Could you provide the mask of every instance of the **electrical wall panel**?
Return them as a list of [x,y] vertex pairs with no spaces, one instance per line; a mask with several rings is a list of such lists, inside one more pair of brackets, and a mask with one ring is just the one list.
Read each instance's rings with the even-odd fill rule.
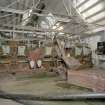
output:
[[25,52],[26,46],[18,46],[18,54],[16,55],[21,56],[25,56]]
[[97,45],[97,54],[100,55],[105,55],[105,42],[98,42]]
[[6,45],[2,45],[3,56],[4,55],[5,56],[10,54],[10,46]]

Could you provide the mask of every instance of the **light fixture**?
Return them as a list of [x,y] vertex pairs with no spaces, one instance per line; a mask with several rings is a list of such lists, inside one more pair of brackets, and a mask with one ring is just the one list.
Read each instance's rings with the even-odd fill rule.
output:
[[33,10],[31,8],[29,11],[29,15],[30,17]]
[[58,27],[54,26],[53,25],[52,29],[56,29]]
[[61,23],[57,23],[56,26],[59,26],[60,24]]
[[37,34],[33,34],[34,38],[36,35]]
[[29,13],[29,18],[31,15],[31,13]]
[[64,33],[60,32],[59,35],[64,35]]
[[30,14],[32,11],[32,9],[30,9],[29,12]]
[[63,25],[62,27],[61,25],[58,29],[59,31],[64,29]]

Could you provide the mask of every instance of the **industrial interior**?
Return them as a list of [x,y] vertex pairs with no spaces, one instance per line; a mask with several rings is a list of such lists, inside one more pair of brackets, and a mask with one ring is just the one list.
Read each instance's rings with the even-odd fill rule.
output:
[[0,0],[0,105],[105,105],[105,57],[105,0]]

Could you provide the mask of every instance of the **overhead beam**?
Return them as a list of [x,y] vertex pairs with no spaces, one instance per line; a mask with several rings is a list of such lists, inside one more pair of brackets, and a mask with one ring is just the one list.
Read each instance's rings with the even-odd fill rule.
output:
[[11,13],[20,14],[24,14],[25,11],[21,10],[19,10],[8,8],[0,7],[0,11],[8,12]]
[[[36,27],[29,26],[25,26],[15,25],[17,26],[9,25],[0,25],[0,26],[6,28],[4,27],[13,28],[11,29],[16,28],[14,29],[25,31],[26,30],[34,32],[36,31],[43,32],[49,32],[62,33],[68,34],[72,35],[74,33],[67,32],[63,30],[61,31],[53,29],[49,28],[51,29],[44,29]],[[13,30],[12,29],[12,31],[13,31]]]
[[[39,36],[44,35],[46,36],[47,34],[43,32],[28,31],[24,30],[25,31],[21,30],[17,30],[7,29],[0,29],[1,32],[6,32],[13,33],[11,32],[18,33],[28,34],[32,34],[41,35]],[[83,33],[83,32],[77,35],[82,36],[87,36],[91,34]],[[70,36],[75,36],[77,34],[70,34]],[[58,37],[60,37],[59,35]],[[65,34],[64,35],[65,37]]]
[[82,14],[87,11],[94,7],[98,4],[102,2],[102,0],[100,0],[98,1],[92,5],[80,12]]
[[7,32],[12,33],[13,32],[18,33],[31,34],[37,34],[46,35],[46,33],[37,32],[33,31],[20,30],[5,29],[0,29],[0,32]]
[[91,22],[91,24],[94,24],[102,21],[105,20],[105,16],[95,21]]
[[20,1],[17,0],[15,1],[14,1],[5,7],[6,8],[8,8]]
[[[43,13],[44,14],[40,13],[39,13],[34,12],[30,14],[36,15],[42,17],[54,17],[52,16],[58,17],[65,20],[69,22],[72,18],[71,16],[67,16],[58,14],[54,14],[52,15],[54,16],[50,15]],[[0,11],[3,11],[9,13],[18,14],[23,15],[27,12],[28,14],[29,10],[23,11],[25,10],[19,10],[8,8],[0,7]],[[75,17],[74,15],[73,19]]]
[[13,15],[14,14],[5,14],[7,15],[0,16],[0,19],[3,18]]
[[[92,32],[85,35],[83,33],[79,38],[82,39],[83,39],[96,36],[103,35],[105,29],[101,30],[97,32]],[[71,40],[75,40],[78,39],[78,38],[74,38],[76,37],[72,38]]]
[[85,1],[79,4],[76,8],[79,8],[80,7],[89,1],[90,0],[85,0]]
[[[65,17],[69,17],[70,19],[70,16],[62,14],[59,14],[55,12],[52,12],[53,15],[58,16]],[[44,13],[50,14],[48,13],[51,11],[46,10],[42,10],[38,8],[35,8],[35,10],[40,10]],[[76,17],[75,15],[74,17]]]
[[67,4],[66,6],[65,0],[62,0],[63,5],[68,15],[70,15],[70,11],[68,9]]
[[32,41],[36,40],[37,42],[37,40],[44,41],[46,40],[39,38],[30,38],[18,39],[6,39],[0,38],[0,40],[7,41]]
[[[24,13],[29,11],[30,9],[23,11],[25,10],[20,10],[8,8],[0,7],[0,11],[8,12],[18,14],[24,14]],[[57,17],[67,18],[71,19],[73,17],[66,15],[61,14],[53,13],[52,14]],[[39,16],[49,17],[53,17],[51,16],[49,16],[48,13],[44,13],[42,14],[34,12],[32,14]],[[37,9],[35,10],[39,10],[41,9]],[[73,18],[76,17],[75,15]],[[42,9],[42,11],[43,11],[43,10]]]
[[[0,29],[1,32],[6,32],[13,33],[11,32],[20,33],[29,34],[27,33],[31,34],[44,35],[46,36],[46,33],[37,32],[33,31],[27,31],[23,30],[25,31],[21,30],[17,30],[5,29]],[[81,33],[80,35],[78,34],[80,37],[80,38],[84,38],[88,37],[95,36],[95,33],[93,32],[91,33]],[[28,40],[28,38],[24,39],[13,39],[18,41],[19,40]],[[29,40],[35,40],[37,38],[29,38]],[[74,35],[69,35],[72,36],[76,36]],[[9,40],[11,40],[10,38]],[[103,30],[104,30],[104,29],[103,28]],[[101,29],[101,31],[102,31],[102,30]],[[99,34],[98,33],[98,35],[99,35]],[[40,39],[40,38],[39,37],[39,39]],[[6,40],[7,40],[7,39],[6,38]]]
[[[63,31],[56,30],[49,28],[51,29],[43,29],[39,27],[38,29],[38,27],[26,26],[16,25],[14,26],[10,24],[0,24],[0,27],[4,29],[8,29],[9,28],[17,30],[21,30],[24,31],[22,30],[26,31],[24,30],[28,31],[26,30],[34,32],[32,31],[34,31],[38,32],[36,31],[41,32],[49,32],[62,33],[67,34],[74,35],[74,33],[72,33],[62,30]],[[103,27],[103,25],[95,24],[89,24],[92,25],[96,25],[102,27]],[[77,33],[81,35],[82,34],[86,32],[79,32],[81,33]],[[75,34],[76,34],[76,33],[75,32]]]
[[105,7],[99,11],[96,12],[91,15],[88,16],[84,19],[87,20],[92,17],[104,11],[105,11]]

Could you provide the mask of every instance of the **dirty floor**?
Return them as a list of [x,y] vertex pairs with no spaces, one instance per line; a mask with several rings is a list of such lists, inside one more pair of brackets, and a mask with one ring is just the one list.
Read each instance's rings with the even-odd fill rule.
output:
[[[14,75],[16,76],[9,75],[8,77],[6,76],[2,76],[0,80],[0,90],[3,91],[7,92],[8,93],[16,93],[20,94],[18,93],[28,94],[41,95],[58,94],[69,94],[82,93],[91,92],[91,90],[84,88],[71,85],[64,81],[62,81],[57,77],[53,76],[49,77],[51,76],[42,75],[38,76],[34,75],[27,76],[27,75],[24,76],[20,75],[22,76],[18,75],[20,76]],[[0,99],[0,105],[105,105],[105,102],[94,100],[96,101],[77,101],[61,102],[41,102],[31,101],[21,100],[21,102],[17,102],[12,100],[8,100]]]

